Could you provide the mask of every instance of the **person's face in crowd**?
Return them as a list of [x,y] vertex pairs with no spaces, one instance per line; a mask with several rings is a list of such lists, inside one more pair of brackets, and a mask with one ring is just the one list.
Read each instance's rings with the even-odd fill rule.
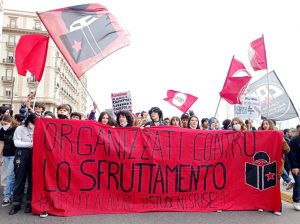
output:
[[164,121],[166,125],[170,125],[170,119],[165,119]]
[[233,130],[240,131],[241,129],[241,125],[240,125],[238,120],[233,120],[232,122],[232,126]]
[[43,108],[38,106],[35,107],[35,112],[39,114],[42,114],[43,110]]
[[203,129],[208,129],[209,123],[208,125],[208,120],[205,120],[202,125],[203,127]]
[[127,120],[126,116],[122,115],[120,115],[119,120],[120,125],[122,126],[126,126]]
[[101,122],[101,123],[107,125],[109,121],[109,118],[107,114],[106,114],[102,117]]
[[286,131],[286,136],[289,138],[293,137],[292,136],[292,131],[291,130],[287,132]]
[[173,118],[171,121],[171,125],[180,127],[180,125],[179,118]]
[[159,121],[159,116],[157,112],[152,112],[151,115],[151,119],[154,121]]
[[211,123],[211,125],[210,129],[212,130],[216,130],[218,127],[217,123],[215,121]]
[[1,124],[4,131],[8,130],[11,126],[11,123],[10,122],[2,121],[1,120]]
[[269,130],[270,128],[269,122],[267,121],[263,121],[262,128],[264,130]]
[[69,111],[67,109],[63,108],[59,109],[57,112],[57,114],[60,114],[68,116],[69,115]]
[[197,118],[196,117],[192,117],[190,121],[190,125],[189,123],[190,127],[190,128],[195,129],[196,129],[199,122]]
[[73,115],[71,118],[71,120],[80,120],[80,117],[76,115]]
[[184,118],[180,121],[182,121],[182,125],[185,129],[187,127],[188,123],[188,118]]
[[147,120],[147,113],[143,113],[141,116],[141,118]]

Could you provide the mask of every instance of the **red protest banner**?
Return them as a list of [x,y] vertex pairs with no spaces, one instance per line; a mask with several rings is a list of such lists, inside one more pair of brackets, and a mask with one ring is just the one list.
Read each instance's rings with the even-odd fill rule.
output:
[[33,155],[33,195],[32,206],[34,214],[46,211],[53,215],[66,216],[89,214],[170,211],[195,211],[238,210],[254,210],[261,209],[273,211],[279,211],[281,206],[278,170],[280,166],[282,138],[281,131],[260,131],[243,133],[234,131],[204,131],[172,127],[138,128],[114,128],[90,121],[78,121],[51,119],[38,119],[35,124]]

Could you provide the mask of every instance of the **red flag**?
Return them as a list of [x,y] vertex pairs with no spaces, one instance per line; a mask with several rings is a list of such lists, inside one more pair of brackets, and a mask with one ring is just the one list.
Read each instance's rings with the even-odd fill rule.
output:
[[184,113],[188,111],[188,110],[198,98],[190,94],[184,93],[177,91],[172,90],[168,90],[167,93],[167,98],[165,98],[163,99],[180,110]]
[[46,36],[35,34],[29,35],[22,35],[16,47],[15,57],[16,59],[16,65],[19,75],[26,76],[27,71],[31,72],[35,77],[35,81],[40,81],[42,77],[45,65],[47,55],[49,38],[50,37]]
[[249,46],[248,54],[250,62],[251,65],[255,72],[256,71],[266,69],[267,69],[267,63],[265,46],[264,41],[264,36],[263,36],[259,38],[250,43],[250,48]]
[[243,64],[239,61],[233,57],[223,88],[221,92],[220,91],[220,96],[225,99],[228,103],[233,104],[241,104],[240,97],[243,93],[249,82],[252,77],[251,76],[248,72]]
[[80,78],[85,72],[104,58],[119,49],[130,44],[129,43],[128,34],[120,27],[115,18],[104,6],[97,4],[85,4],[58,9],[40,13],[37,14],[48,31],[50,35],[78,78]]

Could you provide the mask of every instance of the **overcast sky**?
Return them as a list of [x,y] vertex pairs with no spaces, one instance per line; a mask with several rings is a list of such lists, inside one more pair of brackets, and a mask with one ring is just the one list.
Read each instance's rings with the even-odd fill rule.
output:
[[[270,1],[252,0],[213,0],[209,1],[189,0],[104,0],[96,2],[107,7],[110,12],[115,15],[122,26],[131,34],[131,45],[116,52],[106,58],[86,73],[88,80],[88,90],[101,109],[111,108],[111,101],[110,94],[114,92],[131,91],[134,111],[148,110],[153,106],[159,106],[164,112],[165,116],[180,115],[180,111],[163,100],[168,89],[176,90],[192,94],[199,98],[192,108],[199,117],[210,117],[214,115],[226,75],[233,55],[244,64],[253,77],[252,83],[267,72],[254,72],[250,66],[247,50],[250,42],[264,34],[269,71],[275,70],[297,109],[299,111],[300,100],[299,95],[300,73],[299,69],[300,35],[300,19],[299,8],[296,0],[274,0]],[[92,2],[83,0],[70,0],[66,1],[58,0],[45,1],[37,0],[4,0],[4,8],[28,11],[46,11],[67,6],[82,4]],[[227,103],[222,100],[218,115],[221,120],[227,117]],[[233,116],[232,112],[228,115]]]

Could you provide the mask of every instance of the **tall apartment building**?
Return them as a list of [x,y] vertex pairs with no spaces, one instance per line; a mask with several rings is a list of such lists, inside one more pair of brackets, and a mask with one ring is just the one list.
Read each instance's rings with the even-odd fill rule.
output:
[[85,90],[87,83],[86,77],[82,76],[80,80],[78,79],[62,56],[52,40],[50,38],[46,64],[43,76],[41,82],[37,82],[32,74],[28,73],[26,77],[21,76],[17,73],[17,69],[15,65],[15,52],[16,46],[21,36],[25,34],[36,34],[49,35],[36,14],[37,13],[5,9],[4,12],[2,26],[2,36],[0,48],[0,105],[4,105],[11,106],[15,113],[18,113],[21,103],[24,102],[30,92],[35,91],[37,98],[36,102],[41,102],[45,104],[47,110],[54,112],[56,107],[62,103],[66,103],[72,106],[72,110],[85,114],[87,110],[86,106],[87,102],[87,94]]
[[[0,0],[0,41],[1,43],[2,31],[2,27],[3,13],[3,9],[4,11],[3,6],[3,0]],[[0,53],[1,51],[1,44],[0,46]]]

